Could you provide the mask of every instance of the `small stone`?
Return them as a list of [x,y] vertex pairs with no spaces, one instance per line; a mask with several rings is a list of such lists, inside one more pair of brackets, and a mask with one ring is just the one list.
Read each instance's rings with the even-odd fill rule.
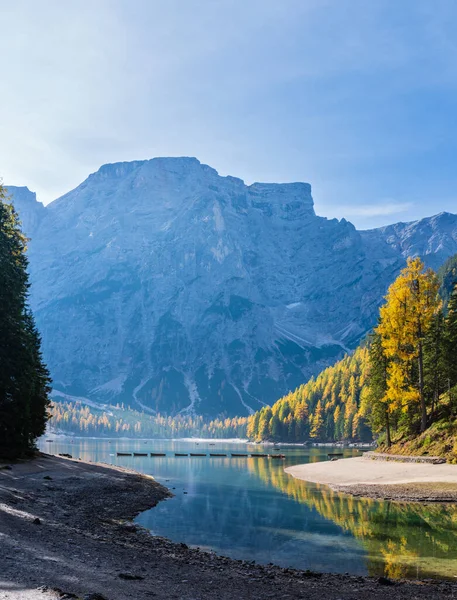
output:
[[40,586],[42,587],[38,588],[40,591],[45,592],[49,591],[58,596],[59,600],[69,600],[78,599],[77,595],[70,592],[65,592],[59,588],[50,588],[47,586]]
[[53,478],[51,476],[47,475],[43,477],[43,479],[48,480],[52,480]]
[[38,517],[33,520],[33,524],[37,525],[41,525],[41,521]]
[[312,571],[308,569],[305,571],[301,572],[301,575],[304,577],[313,577],[318,578],[322,577],[322,573]]
[[126,580],[142,580],[145,578],[142,576],[130,573],[126,572],[128,573],[119,573],[119,578]]
[[395,583],[391,580],[383,576],[382,576],[378,578],[378,584],[390,586],[395,585]]

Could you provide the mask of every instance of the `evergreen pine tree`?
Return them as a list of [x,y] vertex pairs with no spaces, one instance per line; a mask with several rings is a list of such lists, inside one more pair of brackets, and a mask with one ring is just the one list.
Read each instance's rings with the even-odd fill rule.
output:
[[36,438],[44,432],[47,414],[50,377],[41,357],[40,340],[27,301],[29,287],[27,269],[26,244],[27,240],[21,231],[18,216],[12,205],[6,202],[7,198],[5,189],[0,183],[0,454],[11,456],[21,455],[32,449]]
[[457,385],[457,284],[456,284],[450,297],[447,309],[447,314],[445,322],[445,347],[447,387],[451,388]]
[[431,422],[435,419],[441,394],[446,390],[446,363],[445,330],[445,324],[443,311],[441,309],[433,318],[430,329],[424,339],[424,381],[425,391],[427,398],[427,404],[431,406]]
[[371,343],[369,349],[369,384],[364,399],[366,403],[363,407],[363,411],[366,415],[369,421],[373,432],[378,433],[384,430],[386,435],[386,443],[389,448],[391,444],[391,425],[389,411],[389,402],[387,396],[388,367],[389,363],[383,348],[381,336],[377,333],[374,333],[371,338]]

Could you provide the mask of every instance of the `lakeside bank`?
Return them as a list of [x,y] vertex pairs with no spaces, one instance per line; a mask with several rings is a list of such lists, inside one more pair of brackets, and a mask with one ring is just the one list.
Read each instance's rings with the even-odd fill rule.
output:
[[447,598],[457,592],[457,585],[449,582],[399,582],[394,584],[382,579],[340,575],[330,575],[277,567],[256,565],[219,556],[151,535],[148,531],[134,525],[131,520],[136,514],[151,507],[170,496],[170,492],[151,478],[120,468],[41,454],[36,460],[8,465],[8,469],[0,468],[0,536],[2,543],[0,558],[0,599],[91,598],[90,594],[100,594],[108,600],[159,598],[192,599],[245,599],[256,600],[279,597],[331,600],[352,597],[383,600],[391,597],[392,589],[387,583],[394,585],[396,598]]
[[306,482],[327,485],[332,489],[353,495],[379,499],[406,502],[457,502],[457,466],[445,463],[438,464],[415,462],[406,462],[405,457],[397,457],[404,460],[396,460],[391,455],[388,460],[374,460],[369,454],[365,456],[291,466],[285,469],[286,473]]

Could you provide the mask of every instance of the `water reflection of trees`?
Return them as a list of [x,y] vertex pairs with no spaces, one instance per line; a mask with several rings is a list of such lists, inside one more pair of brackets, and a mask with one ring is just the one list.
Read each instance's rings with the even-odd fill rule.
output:
[[292,477],[276,466],[267,461],[248,461],[248,468],[258,476],[263,482],[280,490],[298,502],[303,503],[351,534],[362,543],[367,553],[368,572],[372,575],[383,574],[392,578],[411,577],[454,577],[457,573],[457,506],[434,504],[423,505],[414,503],[404,504],[378,501],[362,498],[357,498],[332,491],[326,486],[311,485]]

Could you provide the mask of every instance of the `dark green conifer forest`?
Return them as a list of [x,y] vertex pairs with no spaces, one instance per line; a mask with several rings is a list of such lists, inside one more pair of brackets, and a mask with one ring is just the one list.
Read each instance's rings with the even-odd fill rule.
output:
[[44,433],[47,418],[48,396],[50,389],[50,377],[41,355],[40,340],[28,302],[29,281],[27,272],[28,262],[26,254],[27,240],[22,232],[18,216],[12,205],[7,202],[7,194],[5,189],[0,183],[0,456],[12,457],[25,455],[33,450],[36,438]]

